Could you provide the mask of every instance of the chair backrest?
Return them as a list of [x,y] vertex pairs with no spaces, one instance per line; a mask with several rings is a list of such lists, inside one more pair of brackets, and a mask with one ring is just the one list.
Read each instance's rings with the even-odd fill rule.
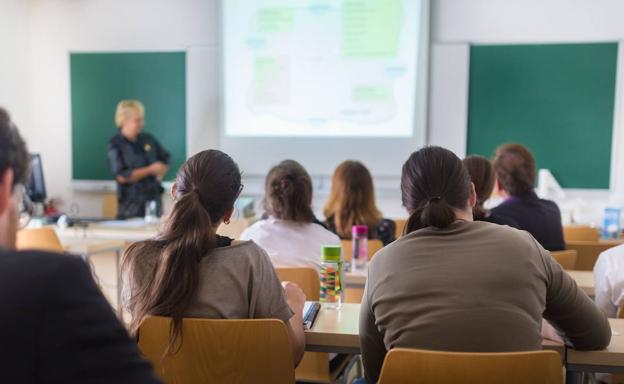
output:
[[311,301],[318,301],[320,296],[320,283],[319,274],[314,268],[275,268],[280,281],[290,281],[297,284],[303,291],[306,296],[306,300]]
[[103,218],[108,219],[113,219],[117,217],[118,209],[118,199],[116,193],[106,192],[102,197],[102,208],[101,213]]
[[396,229],[396,234],[395,234],[397,239],[401,236],[406,225],[407,221],[408,220],[400,219],[395,219]]
[[61,253],[65,251],[54,229],[50,228],[31,228],[18,231],[16,246],[18,250],[40,250]]
[[576,266],[577,256],[577,251],[573,249],[561,251],[554,251],[550,253],[556,261],[561,265],[564,270],[574,270]]
[[[375,239],[369,239],[367,244],[368,246],[368,260],[371,261],[376,252],[383,248],[383,244],[381,240]],[[353,250],[353,240],[341,240],[342,247],[343,257],[345,261],[351,261]]]
[[294,364],[286,327],[284,323],[275,319],[218,320],[206,319],[183,319],[183,340],[179,352],[161,359],[169,341],[171,319],[164,317],[149,317],[142,324],[139,331],[139,346],[142,352],[153,365],[157,374],[167,383],[185,384],[206,383],[248,383],[253,382],[294,383]]
[[492,384],[504,383],[511,384],[529,383],[538,384],[563,384],[563,373],[561,357],[556,351],[517,352],[513,353],[468,353],[446,352],[403,349],[393,349],[386,355],[381,372],[379,384],[421,383],[434,384],[469,383]]
[[618,245],[618,242],[606,242],[584,241],[570,241],[566,243],[566,250],[577,250],[577,258],[575,268],[577,270],[582,270],[589,271],[593,270],[595,264],[600,254],[601,253],[608,249]]
[[587,226],[574,226],[564,226],[563,228],[564,238],[566,242],[571,241],[598,241],[600,237],[599,229],[593,227]]

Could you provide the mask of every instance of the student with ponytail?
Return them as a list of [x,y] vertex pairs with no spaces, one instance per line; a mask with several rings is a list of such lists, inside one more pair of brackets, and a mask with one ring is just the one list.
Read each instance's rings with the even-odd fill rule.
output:
[[216,230],[221,223],[228,223],[232,215],[234,203],[242,188],[240,172],[235,162],[225,153],[215,150],[208,150],[199,153],[187,160],[178,172],[172,191],[175,202],[171,213],[158,236],[153,239],[133,244],[125,253],[122,264],[122,274],[124,278],[124,304],[132,315],[131,332],[136,333],[145,316],[154,315],[167,316],[173,318],[171,338],[167,354],[175,352],[182,341],[181,322],[184,317],[196,317],[226,319],[259,318],[276,318],[284,321],[288,328],[293,350],[294,362],[299,363],[305,344],[302,315],[305,297],[300,289],[291,282],[282,287],[266,253],[253,242],[238,242],[216,234]]
[[316,219],[312,209],[312,200],[313,194],[312,179],[302,165],[293,160],[285,160],[272,168],[267,175],[264,201],[265,217],[245,230],[241,235],[241,240],[252,240],[265,250],[276,267],[310,267],[319,271],[321,262],[320,252],[322,245],[340,245],[340,240],[338,236],[328,230]]
[[415,348],[448,351],[483,352],[502,352],[540,350],[542,342],[541,330],[543,318],[553,324],[576,349],[601,349],[608,345],[611,333],[607,318],[577,286],[545,249],[527,232],[486,222],[474,222],[472,212],[477,200],[474,187],[460,159],[448,150],[438,147],[426,147],[412,154],[404,165],[401,180],[402,200],[410,215],[406,228],[406,234],[377,253],[369,266],[366,287],[361,307],[359,332],[366,378],[372,383],[377,381],[385,355],[390,348]]

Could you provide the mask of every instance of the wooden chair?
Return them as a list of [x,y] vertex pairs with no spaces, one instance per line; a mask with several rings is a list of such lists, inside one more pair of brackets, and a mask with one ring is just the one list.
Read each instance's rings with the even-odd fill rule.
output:
[[577,259],[575,267],[576,270],[582,270],[589,271],[593,270],[595,264],[600,254],[601,253],[608,249],[621,244],[620,242],[601,241],[597,242],[593,241],[570,241],[566,243],[566,250],[576,250],[577,254]]
[[117,217],[118,207],[118,199],[116,193],[106,192],[102,197],[102,208],[101,213],[103,218],[108,219],[114,219]]
[[[372,260],[376,252],[383,248],[383,244],[381,240],[375,239],[368,239],[368,261]],[[352,257],[353,249],[353,240],[342,240],[341,243],[342,247],[342,251],[344,260],[350,262]]]
[[292,268],[275,268],[276,272],[280,281],[290,281],[297,284],[303,291],[306,296],[306,301],[318,301],[320,296],[320,282],[318,270],[311,268]]
[[384,384],[420,383],[435,384],[467,383],[492,384],[504,383],[509,384],[531,383],[548,384],[563,384],[563,369],[560,355],[554,351],[519,352],[513,353],[468,353],[446,352],[403,349],[393,349],[386,355],[381,372],[379,383]]
[[[329,372],[329,353],[305,352],[304,357],[295,371],[295,376],[297,380],[302,382],[329,383],[336,381],[338,375],[342,370],[348,361],[333,372]],[[289,281],[298,285],[303,291],[308,301],[318,301],[320,296],[320,281],[318,272],[312,268],[275,268],[280,281]]]
[[407,221],[408,220],[399,219],[395,219],[396,229],[396,237],[397,239],[402,236],[404,228],[405,228]]
[[577,258],[577,251],[572,249],[568,250],[560,251],[554,251],[550,253],[556,261],[561,265],[564,270],[575,270]]
[[286,327],[284,322],[274,319],[219,320],[205,319],[183,319],[183,341],[178,352],[163,359],[163,355],[169,342],[171,319],[164,317],[149,317],[142,324],[139,331],[139,346],[142,352],[153,365],[156,373],[167,383],[184,384],[207,383],[238,383],[265,382],[290,384],[294,383],[294,366],[292,352]]
[[600,236],[599,230],[596,228],[588,226],[578,226],[564,226],[563,228],[564,238],[566,242],[571,241],[592,241],[596,242],[599,240]]
[[54,229],[50,228],[33,228],[31,229],[25,229],[18,231],[16,246],[18,250],[40,250],[61,253],[65,251]]

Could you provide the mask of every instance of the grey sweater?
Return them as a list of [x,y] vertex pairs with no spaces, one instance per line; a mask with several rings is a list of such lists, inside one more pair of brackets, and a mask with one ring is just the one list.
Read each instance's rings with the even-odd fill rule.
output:
[[446,229],[427,228],[416,231],[399,239],[377,253],[369,266],[368,277],[360,314],[360,335],[365,374],[370,383],[377,381],[386,352],[395,347],[450,351],[481,352],[501,352],[539,350],[542,344],[541,329],[542,318],[549,320],[576,349],[601,349],[609,344],[611,333],[607,318],[550,255],[529,233],[504,226],[482,222],[456,222]]

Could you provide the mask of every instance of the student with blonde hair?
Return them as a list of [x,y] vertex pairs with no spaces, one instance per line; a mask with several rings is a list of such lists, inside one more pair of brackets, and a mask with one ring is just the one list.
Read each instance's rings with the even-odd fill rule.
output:
[[118,133],[110,139],[107,149],[107,155],[110,169],[117,183],[117,192],[119,205],[117,218],[141,217],[145,215],[145,204],[150,201],[156,201],[159,216],[162,209],[161,195],[164,191],[160,182],[168,170],[170,155],[154,137],[147,133],[143,132],[145,121],[145,108],[139,100],[123,100],[118,103],[115,115],[115,123],[118,128]]
[[352,235],[352,226],[357,225],[367,225],[369,238],[381,240],[385,246],[395,240],[396,225],[394,221],[384,218],[376,205],[373,183],[370,172],[361,162],[348,160],[342,163],[335,170],[332,179],[331,193],[324,207],[325,223],[330,230],[335,233],[342,239],[350,239]]

